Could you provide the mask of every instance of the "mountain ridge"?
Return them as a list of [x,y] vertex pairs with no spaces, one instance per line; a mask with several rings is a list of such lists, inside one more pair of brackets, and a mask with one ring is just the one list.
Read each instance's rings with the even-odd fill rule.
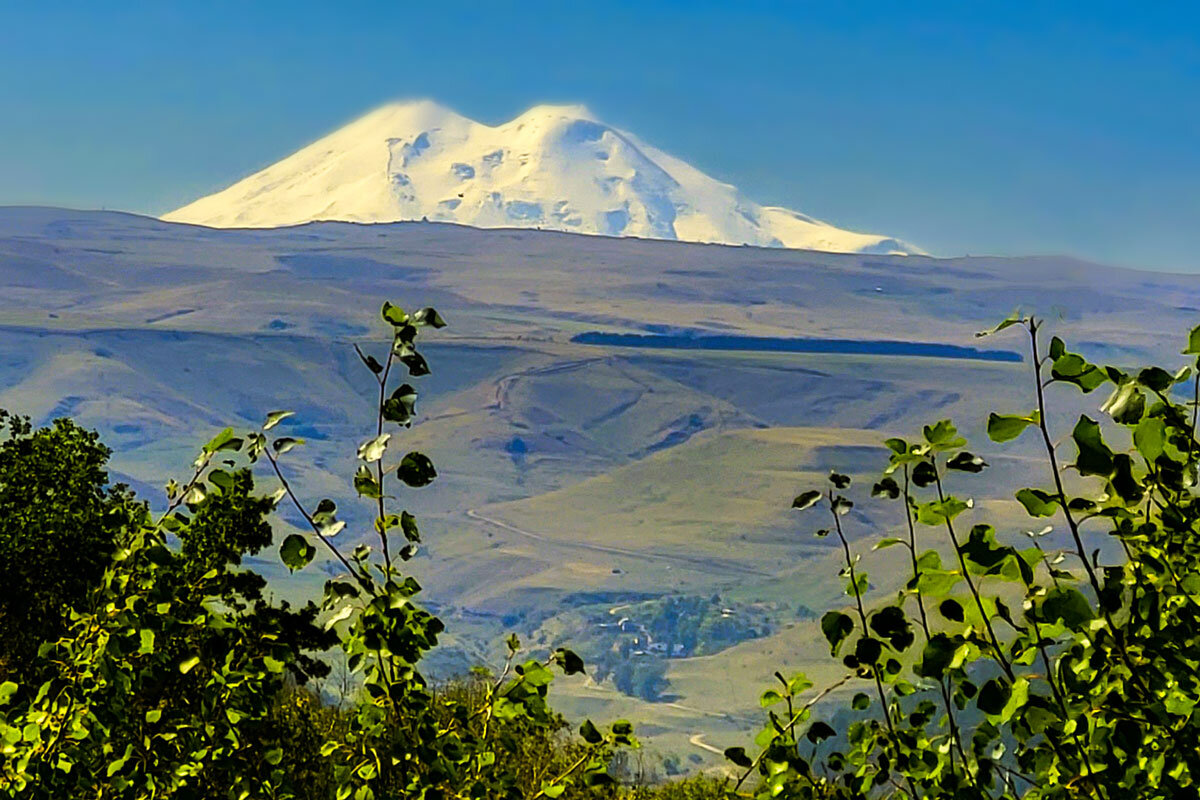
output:
[[221,190],[164,215],[163,220],[219,227],[274,228],[314,221],[387,222],[422,220],[452,222],[484,228],[535,228],[601,235],[877,254],[922,254],[921,249],[893,237],[847,231],[796,211],[753,203],[736,189],[600,120],[583,105],[537,105],[508,122],[493,126],[479,123],[429,100],[385,104],[283,159]]

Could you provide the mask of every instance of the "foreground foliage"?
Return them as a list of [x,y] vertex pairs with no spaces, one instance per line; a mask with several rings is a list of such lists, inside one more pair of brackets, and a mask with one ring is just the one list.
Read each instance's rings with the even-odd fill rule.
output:
[[[845,677],[818,690],[803,674],[784,676],[761,696],[767,722],[751,747],[725,751],[736,772],[728,779],[704,776],[657,787],[614,788],[610,768],[615,748],[637,745],[626,721],[602,730],[587,721],[572,738],[546,700],[554,672],[580,673],[584,663],[568,649],[529,659],[512,636],[504,669],[437,687],[425,682],[419,664],[437,643],[443,624],[415,602],[421,586],[401,569],[422,543],[417,519],[395,504],[397,492],[420,489],[438,477],[429,457],[392,448],[416,414],[417,389],[393,373],[416,379],[430,371],[415,344],[420,331],[445,325],[432,308],[409,314],[387,303],[381,313],[393,333],[386,356],[358,353],[379,387],[373,435],[361,443],[351,485],[372,510],[371,546],[342,547],[345,526],[332,499],[309,504],[292,488],[290,458],[302,441],[275,430],[291,412],[272,412],[256,431],[221,433],[204,447],[187,481],[168,484],[169,508],[156,518],[124,488],[107,489],[106,451],[92,435],[63,420],[42,431],[10,417],[0,461],[0,795],[25,798],[563,798],[622,794],[630,798],[1174,798],[1200,795],[1200,494],[1197,490],[1200,367],[1127,369],[1092,364],[1054,337],[1043,349],[1039,320],[1014,316],[987,333],[1024,331],[1030,345],[1030,408],[991,414],[987,435],[1000,445],[1026,436],[1042,453],[1036,484],[1012,489],[1032,528],[1017,540],[985,521],[961,486],[986,479],[988,466],[947,419],[928,425],[917,440],[887,439],[887,463],[868,493],[895,508],[900,535],[876,536],[874,548],[904,547],[909,579],[896,596],[877,608],[867,603],[869,579],[853,549],[851,478],[840,474],[794,498],[793,507],[828,520],[819,531],[844,553],[847,608],[826,612],[819,625]],[[241,563],[273,543],[267,518],[282,503],[307,530],[285,536],[278,553],[290,570],[312,569],[319,554],[342,569],[318,599],[296,610],[266,599],[264,580]],[[1108,398],[1060,432],[1049,400],[1059,389]],[[321,655],[340,647],[350,689],[336,705],[310,687],[330,672]],[[255,469],[279,487],[270,495],[256,493]],[[1200,327],[1183,352],[1200,357]]]
[[[1033,435],[1043,451],[1042,483],[1014,491],[1033,528],[1021,542],[1006,543],[989,523],[961,524],[974,505],[950,486],[988,468],[947,420],[926,427],[919,441],[887,440],[891,459],[870,494],[899,504],[905,531],[874,546],[907,548],[912,577],[891,603],[868,610],[863,600],[869,583],[846,533],[849,477],[833,473],[828,488],[808,490],[794,500],[796,509],[823,505],[829,522],[817,535],[835,535],[847,559],[843,571],[852,608],[825,614],[820,627],[848,673],[835,689],[850,702],[843,726],[817,717],[805,677],[784,678],[761,699],[771,710],[756,756],[732,747],[726,756],[744,770],[731,791],[786,798],[936,797],[977,798],[1174,798],[1196,796],[1200,761],[1200,499],[1197,495],[1199,373],[1191,367],[1129,370],[1092,364],[1055,338],[1042,350],[1039,320],[1013,316],[988,333],[1023,327],[1030,345],[1032,409],[989,416],[988,435],[997,443]],[[1099,419],[1082,413],[1062,441],[1051,427],[1047,392],[1060,387],[1086,395],[1108,386]],[[1062,551],[1044,547],[1053,526],[1062,526]],[[1200,354],[1199,328],[1194,330],[1184,354]]]
[[[562,723],[545,701],[554,668],[571,675],[584,669],[578,655],[562,649],[543,659],[516,659],[521,646],[513,636],[504,672],[459,694],[434,692],[418,670],[421,659],[437,642],[443,623],[413,602],[421,586],[399,569],[421,542],[416,518],[391,506],[393,483],[417,490],[436,478],[434,464],[420,452],[410,452],[388,465],[390,440],[414,418],[417,392],[408,382],[393,387],[393,367],[416,379],[430,370],[415,344],[420,330],[446,324],[432,308],[411,314],[386,303],[381,314],[393,333],[383,359],[358,351],[379,385],[375,435],[362,443],[352,485],[373,506],[378,551],[363,543],[346,552],[336,543],[345,526],[332,499],[306,505],[289,484],[286,456],[303,442],[270,433],[290,412],[272,412],[259,429],[239,435],[227,429],[205,445],[187,482],[168,484],[169,508],[156,519],[119,489],[103,496],[102,451],[67,423],[31,436],[26,422],[17,423],[7,447],[27,450],[49,438],[48,450],[19,462],[27,468],[82,472],[80,491],[62,496],[66,521],[47,517],[47,532],[73,531],[102,538],[89,557],[103,570],[87,588],[88,570],[77,573],[88,591],[68,586],[53,601],[75,605],[60,637],[43,642],[29,667],[0,684],[0,791],[19,797],[185,798],[302,798],[319,783],[335,798],[560,797],[572,785],[601,787],[611,782],[607,769],[613,746],[635,744],[629,723],[617,722],[604,732],[587,721],[569,762],[506,757],[561,730]],[[285,537],[279,556],[294,571],[310,565],[321,546],[345,571],[326,583],[321,602],[296,611],[264,601],[262,577],[238,567],[244,554],[254,554],[272,542],[265,516],[282,501],[289,502],[310,530]],[[338,645],[357,688],[350,707],[335,714],[323,713],[288,689],[329,671],[313,653]],[[271,496],[254,495],[253,467],[265,465],[281,487]],[[22,482],[2,473],[1,502],[23,485],[56,492],[43,475]],[[299,718],[326,723],[313,767],[313,738],[296,735]],[[53,580],[38,561],[27,582],[35,587]],[[23,548],[36,531],[8,535],[3,546]],[[111,529],[93,524],[108,513],[117,518]],[[534,761],[546,769],[521,772]]]

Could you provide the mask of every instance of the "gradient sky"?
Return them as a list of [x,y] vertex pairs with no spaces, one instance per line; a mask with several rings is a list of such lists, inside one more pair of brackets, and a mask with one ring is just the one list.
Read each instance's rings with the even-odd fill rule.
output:
[[788,206],[847,227],[900,236],[940,255],[1064,253],[1109,263],[1179,271],[1200,269],[1200,5],[1164,3],[795,2],[473,3],[369,2],[37,3],[0,0],[0,204],[32,203],[162,213],[269,164],[386,100],[427,96],[481,122],[500,123],[538,102],[585,102],[596,115],[736,186],[757,202]]

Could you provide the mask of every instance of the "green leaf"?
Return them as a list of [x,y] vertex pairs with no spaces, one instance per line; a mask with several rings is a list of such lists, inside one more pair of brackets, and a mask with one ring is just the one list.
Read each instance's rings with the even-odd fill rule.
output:
[[901,493],[901,489],[895,479],[889,476],[885,476],[878,482],[874,484],[871,493],[872,497],[879,497],[884,496],[890,499],[895,499],[899,497]]
[[409,425],[415,414],[415,404],[418,395],[415,389],[410,385],[405,383],[393,391],[392,395],[385,401],[382,409],[383,419],[403,425]]
[[283,410],[279,410],[269,412],[262,427],[264,431],[269,430],[276,426],[283,420],[289,417],[294,416],[295,412]]
[[413,351],[406,354],[399,356],[399,360],[408,368],[409,375],[413,377],[418,377],[430,374],[431,371],[425,359],[418,353]]
[[1055,514],[1059,506],[1058,497],[1038,489],[1024,488],[1016,492],[1016,498],[1024,507],[1029,515],[1033,517],[1049,517]]
[[18,684],[12,681],[5,681],[0,684],[0,706],[7,705],[18,689]]
[[993,412],[989,415],[987,430],[989,437],[996,442],[1001,443],[1016,439],[1030,424],[1037,424],[1038,417],[1036,412],[1028,416],[1016,415],[1000,415]]
[[1094,617],[1091,605],[1087,599],[1079,590],[1072,587],[1058,586],[1048,592],[1041,605],[1042,615],[1047,622],[1054,622],[1060,620],[1069,628],[1078,629]]
[[798,672],[786,681],[787,691],[793,695],[799,695],[808,689],[813,687],[813,682],[807,677],[805,673]]
[[197,655],[187,659],[180,663],[178,667],[179,672],[183,674],[187,674],[200,663],[200,659]]
[[235,481],[234,477],[229,472],[219,469],[214,469],[208,473],[208,480],[222,491],[227,492],[233,488]]
[[132,754],[133,750],[132,744],[127,744],[122,756],[109,762],[107,766],[106,773],[107,777],[112,778],[118,772],[123,769]]
[[1192,329],[1189,334],[1188,343],[1187,347],[1181,352],[1184,354],[1191,355],[1200,354],[1200,324]]
[[984,459],[966,451],[962,451],[957,453],[949,459],[946,464],[948,469],[956,470],[971,473],[978,473],[988,466]]
[[836,735],[836,731],[827,723],[818,720],[812,724],[805,734],[805,738],[813,744],[817,744],[824,740]]
[[797,509],[806,509],[814,505],[821,499],[822,492],[815,490],[808,490],[795,497],[792,503],[792,508]]
[[936,468],[932,462],[928,460],[922,460],[914,466],[911,473],[911,477],[913,484],[920,488],[924,488],[935,484],[938,480],[939,476]]
[[1134,382],[1130,381],[1125,383],[1118,385],[1110,396],[1100,408],[1102,412],[1108,413],[1115,421],[1121,424],[1136,424],[1143,416],[1145,405],[1145,396]]
[[207,491],[204,482],[198,481],[188,488],[183,497],[183,502],[189,505],[196,505],[204,501],[207,495]]
[[381,311],[382,319],[393,326],[398,327],[405,325],[409,322],[409,315],[402,309],[393,305],[389,302],[384,302]]
[[210,454],[223,450],[235,450],[241,447],[242,440],[234,436],[233,429],[227,427],[212,439],[203,447],[203,451]]
[[373,499],[377,499],[381,496],[382,492],[375,476],[367,465],[364,464],[359,466],[355,474],[353,482],[354,487],[359,495],[365,497]]
[[956,657],[960,644],[945,633],[937,633],[928,640],[923,650],[921,660],[915,669],[920,676],[937,680],[941,679]]
[[764,691],[760,697],[760,706],[766,708],[780,702],[785,698],[777,690],[769,689]]
[[361,460],[372,463],[381,459],[386,449],[388,443],[391,437],[391,433],[384,433],[360,443],[357,453],[357,457]]
[[539,662],[535,660],[529,660],[518,668],[517,672],[524,677],[526,683],[532,686],[537,687],[548,685],[553,679],[553,674]]
[[1014,312],[991,329],[980,331],[975,334],[976,337],[985,337],[1002,331],[1012,326],[1026,322],[1026,318],[1017,311]]
[[598,744],[603,741],[603,736],[595,725],[588,718],[580,727],[580,735],[588,744]]
[[855,694],[852,699],[851,705],[854,710],[866,710],[870,705],[870,698],[867,694],[859,692]]
[[1163,369],[1155,366],[1142,369],[1139,373],[1137,379],[1138,383],[1156,392],[1166,392],[1175,382],[1174,376]]
[[917,507],[917,521],[925,525],[939,525],[952,520],[971,507],[969,503],[952,496],[948,496],[943,500],[932,501],[921,504]]
[[1011,688],[1003,678],[995,678],[987,681],[980,690],[977,700],[977,705],[982,712],[989,715],[998,715],[1008,702],[1011,695]]
[[330,519],[318,525],[318,529],[321,535],[326,538],[332,538],[339,534],[344,529],[347,524],[343,521],[334,519]]
[[1150,463],[1155,462],[1164,452],[1166,437],[1166,427],[1162,418],[1148,417],[1139,422],[1133,433],[1134,444],[1139,453]]
[[420,538],[419,531],[415,517],[410,513],[404,510],[400,516],[400,525],[403,533],[407,540],[411,542],[419,542]]
[[998,715],[1000,723],[1008,723],[1019,709],[1025,706],[1029,696],[1029,680],[1023,677],[1018,677],[1010,688],[1009,699]]
[[426,307],[420,309],[412,315],[412,324],[418,326],[428,326],[437,329],[444,328],[447,324],[437,311],[431,307]]
[[965,613],[962,605],[956,599],[950,598],[941,602],[938,608],[941,615],[950,621],[959,622],[963,622],[965,618]]
[[809,491],[796,495],[796,499],[792,500],[792,505],[793,509],[809,509],[809,507],[816,505],[817,501],[821,499],[821,492],[817,492],[816,489],[809,489]]
[[878,550],[885,549],[898,544],[907,544],[906,540],[896,537],[885,537],[877,542],[872,548],[873,551]]
[[821,628],[831,647],[831,655],[836,656],[841,646],[854,629],[854,623],[849,615],[838,611],[829,611],[821,618]]
[[957,429],[949,419],[939,421],[932,426],[928,425],[923,427],[923,435],[927,442],[936,450],[954,449],[965,445],[966,440],[958,436]]
[[311,562],[316,553],[316,548],[302,536],[298,534],[290,534],[285,539],[280,548],[280,558],[290,571],[300,570]]
[[560,648],[555,651],[554,656],[555,661],[562,667],[564,674],[569,675],[580,674],[585,673],[585,667],[583,659],[576,653],[572,650],[564,648]]
[[427,485],[433,481],[437,474],[433,464],[429,458],[420,452],[411,452],[405,455],[397,469],[397,476],[407,485],[414,488],[419,488]]
[[303,439],[288,437],[282,437],[276,439],[273,443],[273,449],[276,455],[282,455],[288,452],[297,446],[304,443]]
[[749,769],[754,763],[746,753],[745,748],[741,747],[731,747],[724,750],[724,757],[738,767]]
[[351,617],[355,611],[353,605],[345,605],[335,613],[326,619],[323,625],[324,630],[329,630],[333,628],[339,623]]
[[952,591],[962,579],[959,571],[929,568],[921,571],[917,581],[916,590],[923,596],[932,598],[943,597]]
[[1113,469],[1113,453],[1104,442],[1098,423],[1085,415],[1081,415],[1073,431],[1072,436],[1079,450],[1078,458],[1075,465],[1081,475],[1110,475]]
[[332,500],[328,498],[323,498],[318,504],[313,514],[313,520],[319,523],[333,519],[337,509],[336,503]]
[[1085,393],[1090,393],[1108,380],[1107,374],[1099,367],[1086,361],[1082,356],[1072,353],[1064,353],[1053,362],[1051,369],[1051,375],[1053,379],[1075,385]]
[[914,634],[911,626],[902,608],[895,606],[887,606],[874,612],[871,617],[869,623],[871,630],[888,642],[892,649],[899,652],[908,648],[914,642]]

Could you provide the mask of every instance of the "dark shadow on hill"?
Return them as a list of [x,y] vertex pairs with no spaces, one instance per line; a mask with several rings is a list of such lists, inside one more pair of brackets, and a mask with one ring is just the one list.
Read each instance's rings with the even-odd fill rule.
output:
[[645,348],[736,351],[815,353],[885,356],[909,356],[966,359],[989,361],[1020,362],[1024,359],[1020,353],[1003,350],[989,350],[941,343],[877,340],[865,340],[744,336],[688,332],[672,334],[635,334],[592,331],[578,334],[570,339],[576,344]]

